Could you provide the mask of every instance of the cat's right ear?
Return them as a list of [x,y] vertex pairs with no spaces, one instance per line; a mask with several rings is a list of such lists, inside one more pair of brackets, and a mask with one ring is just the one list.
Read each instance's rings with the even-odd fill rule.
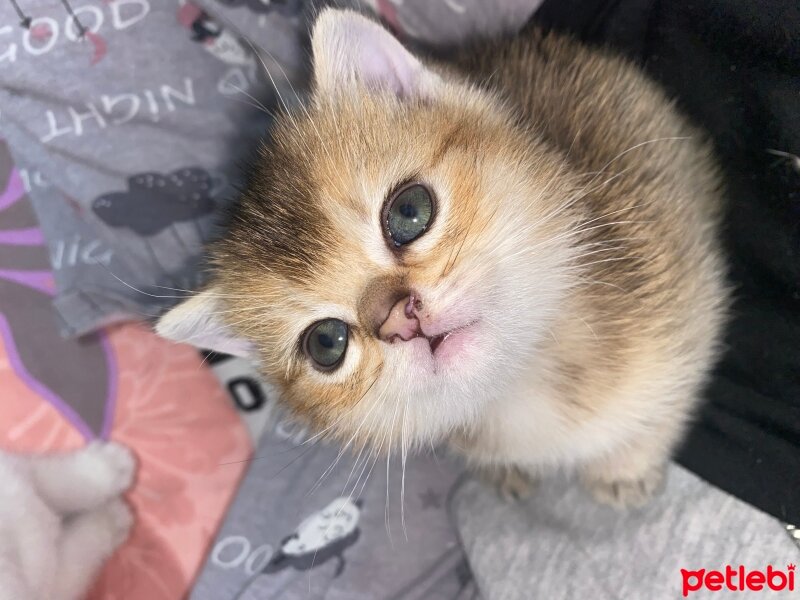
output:
[[179,343],[186,343],[202,349],[243,357],[252,356],[254,348],[251,343],[236,335],[225,323],[220,312],[224,310],[219,301],[219,294],[214,288],[210,289],[195,295],[173,308],[161,317],[154,328],[160,336]]
[[328,8],[320,13],[314,25],[312,33],[313,68],[317,91],[322,93],[333,94],[354,85],[361,85],[369,90],[388,91],[402,98],[432,96],[442,79],[428,69],[389,32],[379,24],[353,11]]

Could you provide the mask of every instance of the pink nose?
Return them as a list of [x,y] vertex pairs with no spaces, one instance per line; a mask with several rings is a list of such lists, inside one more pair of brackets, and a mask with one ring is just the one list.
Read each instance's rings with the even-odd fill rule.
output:
[[400,300],[392,307],[386,319],[381,326],[379,330],[379,337],[384,341],[392,343],[396,341],[407,341],[412,339],[421,335],[420,325],[415,313],[415,297],[411,295]]

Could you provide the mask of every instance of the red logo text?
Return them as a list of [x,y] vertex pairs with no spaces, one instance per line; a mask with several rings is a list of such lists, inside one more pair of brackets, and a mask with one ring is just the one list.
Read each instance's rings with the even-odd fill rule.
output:
[[723,590],[736,591],[760,591],[765,590],[780,591],[784,590],[795,591],[795,564],[789,564],[785,570],[775,568],[771,565],[767,566],[765,570],[749,570],[741,565],[736,568],[729,565],[725,567],[725,571],[700,569],[696,570],[681,569],[682,581],[682,593],[685,598],[691,593],[703,589],[710,591],[719,591]]

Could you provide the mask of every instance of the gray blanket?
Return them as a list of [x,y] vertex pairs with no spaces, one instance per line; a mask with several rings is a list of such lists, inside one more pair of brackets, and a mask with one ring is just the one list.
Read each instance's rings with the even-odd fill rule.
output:
[[[795,598],[800,582],[782,589],[723,591],[719,594],[697,580],[708,572],[734,570],[732,585],[738,585],[738,568],[766,573],[769,566],[788,577],[788,565],[800,562],[800,533],[706,483],[677,465],[670,466],[665,491],[644,509],[623,513],[595,503],[578,483],[563,477],[544,478],[529,499],[514,504],[500,498],[496,491],[466,475],[460,463],[441,450],[434,455],[408,457],[403,487],[401,457],[393,456],[388,471],[384,460],[373,463],[346,452],[338,459],[340,449],[317,443],[314,437],[292,426],[274,404],[275,391],[260,382],[246,361],[232,359],[214,364],[214,370],[242,408],[255,436],[261,435],[260,446],[195,588],[191,600],[294,600],[325,599],[467,600],[481,597],[487,600],[674,599],[685,597],[700,599],[727,598]],[[774,575],[775,588],[780,587],[781,575]]]

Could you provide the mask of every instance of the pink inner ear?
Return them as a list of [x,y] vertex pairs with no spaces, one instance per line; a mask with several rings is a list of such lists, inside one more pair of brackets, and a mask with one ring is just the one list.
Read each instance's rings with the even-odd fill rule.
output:
[[369,88],[387,89],[402,97],[406,97],[414,93],[417,88],[418,71],[422,67],[413,56],[395,39],[387,31],[381,30],[379,32],[365,31],[358,49],[359,53],[357,67],[357,75]]
[[318,67],[325,70],[317,73],[319,80],[326,82],[331,89],[355,80],[360,82],[370,89],[390,91],[400,97],[408,97],[419,93],[424,73],[424,67],[392,34],[376,23],[356,13],[330,10],[322,13],[315,27],[313,44]]
[[360,77],[367,86],[372,89],[387,89],[402,97],[407,95],[410,85],[410,81],[404,81],[409,77],[403,78],[397,71],[385,56],[379,53],[364,53],[361,58],[360,73]]

